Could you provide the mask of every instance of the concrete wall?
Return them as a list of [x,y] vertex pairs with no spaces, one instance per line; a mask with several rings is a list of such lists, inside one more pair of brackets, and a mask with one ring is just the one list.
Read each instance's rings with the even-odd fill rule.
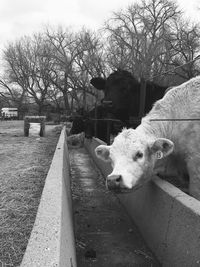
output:
[[[120,200],[127,210],[129,214],[140,230],[149,247],[150,247],[164,267],[187,267],[200,266],[200,202],[184,193],[169,183],[160,179],[155,176],[154,181],[150,182],[138,190],[131,193],[118,195]],[[95,147],[104,142],[97,139],[86,140],[85,145],[87,149],[92,156],[105,177],[111,172],[111,166],[97,158],[94,153]]]
[[55,266],[64,267],[76,267],[76,262],[75,247],[73,227],[72,207],[70,183],[69,166],[68,151],[65,139],[66,139],[65,128],[64,128],[61,133],[52,162],[50,169],[47,176],[40,203],[36,219],[26,251],[21,264],[21,267],[57,267]]

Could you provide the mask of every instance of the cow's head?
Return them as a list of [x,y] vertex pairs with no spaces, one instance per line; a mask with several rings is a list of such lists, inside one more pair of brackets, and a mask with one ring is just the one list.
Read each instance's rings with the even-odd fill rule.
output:
[[127,71],[123,70],[118,70],[109,75],[108,79],[104,79],[99,77],[91,79],[91,83],[96,89],[105,91],[104,92],[105,96],[103,100],[104,103],[108,103],[112,105],[112,108],[113,112],[117,118],[123,121],[128,120],[130,114],[130,110],[134,105],[137,109],[138,108],[139,100],[139,84],[136,79],[132,76],[132,74]]
[[105,161],[110,162],[113,168],[112,173],[108,175],[107,180],[107,185],[109,189],[114,190],[118,192],[126,192],[131,190],[136,189],[151,179],[154,172],[154,168],[157,161],[163,158],[168,156],[172,152],[174,147],[173,142],[168,139],[162,138],[152,139],[147,136],[137,132],[137,130],[129,129],[124,129],[115,139],[111,146],[101,145],[97,147],[95,151],[97,156]]

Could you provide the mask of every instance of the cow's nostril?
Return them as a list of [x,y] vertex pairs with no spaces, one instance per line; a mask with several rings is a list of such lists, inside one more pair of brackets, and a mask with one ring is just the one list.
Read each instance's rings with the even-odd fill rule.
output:
[[116,178],[116,182],[120,182],[122,180],[122,176],[120,175]]

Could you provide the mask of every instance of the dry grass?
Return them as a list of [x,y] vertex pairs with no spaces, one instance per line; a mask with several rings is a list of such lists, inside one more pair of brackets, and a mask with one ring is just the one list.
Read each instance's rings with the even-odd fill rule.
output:
[[41,138],[37,137],[23,137],[23,121],[8,121],[6,122],[0,122],[0,206],[0,267],[19,266],[26,248],[35,219],[46,176],[48,172],[55,149],[58,139],[60,131],[60,127],[51,125],[46,125],[46,136]]

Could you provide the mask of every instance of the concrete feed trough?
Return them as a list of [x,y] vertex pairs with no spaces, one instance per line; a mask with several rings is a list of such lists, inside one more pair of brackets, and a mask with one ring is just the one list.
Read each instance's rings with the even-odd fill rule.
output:
[[[154,181],[147,184],[133,193],[118,195],[121,202],[140,230],[150,249],[153,251],[163,267],[181,267],[200,266],[200,202],[184,193],[169,183],[155,177]],[[58,266],[61,267],[77,267],[74,237],[72,205],[71,201],[70,178],[68,151],[66,143],[66,129],[64,128],[61,134],[49,172],[47,176],[36,219],[26,251],[20,267],[42,267]],[[103,142],[94,138],[91,140],[85,140],[85,146],[88,151],[105,177],[111,172],[111,166],[98,159],[94,153],[94,149]]]
[[[118,195],[121,202],[140,230],[149,247],[155,254],[163,266],[183,267],[200,266],[200,202],[197,200],[187,195],[174,186],[167,182],[155,177],[154,181],[150,182],[137,191],[127,194]],[[103,142],[94,138],[91,140],[86,140],[85,145],[87,149],[92,156],[97,165],[105,177],[111,172],[111,168],[110,164],[103,162],[95,156],[94,149]]]
[[68,151],[65,139],[66,139],[65,128],[62,131],[46,180],[41,199],[37,214],[36,219],[26,251],[21,264],[21,267],[49,267],[53,266],[66,267],[76,267],[75,245],[73,227],[73,221],[70,182],[69,166]]

